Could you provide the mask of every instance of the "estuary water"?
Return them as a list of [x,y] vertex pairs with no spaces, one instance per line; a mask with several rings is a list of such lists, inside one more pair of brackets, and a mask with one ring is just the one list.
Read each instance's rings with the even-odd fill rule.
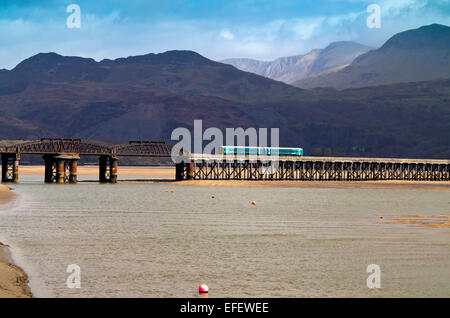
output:
[[[428,215],[450,215],[450,191],[403,190],[197,187],[177,185],[173,183],[123,183],[115,184],[79,183],[75,185],[42,184],[42,176],[23,176],[20,183],[11,187],[18,196],[10,203],[0,206],[0,241],[10,245],[14,261],[30,275],[32,292],[39,297],[198,297],[196,289],[199,284],[208,284],[211,297],[450,297],[450,229],[407,224],[379,224],[393,215],[413,214]],[[369,264],[378,264],[381,270],[381,289],[368,289],[366,281],[369,275],[366,270]],[[77,264],[81,270],[81,288],[67,288],[66,281],[69,275],[66,271],[69,264]]]

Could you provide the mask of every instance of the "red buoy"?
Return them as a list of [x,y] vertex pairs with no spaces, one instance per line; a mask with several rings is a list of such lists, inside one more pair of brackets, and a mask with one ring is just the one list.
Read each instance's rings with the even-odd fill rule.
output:
[[210,197],[214,199],[216,197],[213,195]]
[[256,202],[254,201],[251,202],[252,205],[256,205]]
[[209,290],[207,285],[203,284],[198,287],[199,293],[208,293]]

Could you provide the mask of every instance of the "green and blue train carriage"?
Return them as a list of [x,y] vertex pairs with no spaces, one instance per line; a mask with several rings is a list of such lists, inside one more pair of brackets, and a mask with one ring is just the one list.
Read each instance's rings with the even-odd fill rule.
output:
[[289,156],[303,156],[303,149],[301,148],[272,147],[258,147],[236,146],[221,146],[220,149],[220,153],[225,155],[229,154],[240,155],[268,155]]

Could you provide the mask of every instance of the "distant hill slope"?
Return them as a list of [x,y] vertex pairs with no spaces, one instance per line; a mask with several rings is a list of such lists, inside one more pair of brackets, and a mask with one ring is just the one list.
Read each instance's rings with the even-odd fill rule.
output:
[[338,89],[379,85],[398,83],[423,81],[450,78],[450,27],[437,24],[434,24],[399,33],[392,37],[380,48],[357,57],[349,66],[337,72],[311,77],[296,81],[293,85],[301,88],[332,87]]
[[[200,118],[219,127],[234,127],[237,121],[242,125],[254,125],[254,120],[250,118],[247,104],[257,104],[262,101],[267,102],[280,96],[302,95],[307,93],[297,88],[250,73],[243,72],[229,65],[212,61],[192,51],[170,51],[159,54],[150,54],[97,62],[94,59],[62,56],[55,53],[40,53],[25,60],[9,71],[0,72],[0,138],[32,138],[42,136],[72,136],[109,141],[127,141],[133,139],[167,138],[173,128],[182,125],[192,125],[194,118]],[[274,112],[268,111],[261,115],[257,111],[251,116],[260,116],[263,123],[268,124],[267,119],[272,123]]]
[[0,95],[23,91],[31,85],[44,83],[73,84],[85,82],[101,83],[105,85],[141,85],[160,92],[175,92],[189,94],[197,94],[246,99],[255,96],[260,97],[261,88],[269,94],[285,91],[291,91],[296,89],[288,85],[270,80],[254,74],[244,73],[229,65],[212,61],[192,51],[170,51],[160,54],[150,54],[112,60],[105,59],[99,62],[89,58],[73,57],[62,56],[55,53],[40,53],[25,60],[18,64],[13,70],[0,73]]
[[372,49],[367,46],[353,42],[345,41],[332,43],[324,49],[317,49],[313,50],[307,54],[280,58],[270,62],[261,61],[250,59],[242,59],[238,58],[222,60],[222,63],[230,64],[243,71],[250,72],[276,80],[288,83],[292,83],[300,79],[310,76],[316,75],[324,71],[333,69],[337,67],[351,63],[356,57]]
[[280,128],[280,144],[286,146],[303,146],[306,155],[326,153],[338,155],[404,157],[450,157],[450,80],[403,84],[337,91],[333,89],[304,90],[253,74],[241,71],[231,66],[209,60],[194,52],[186,51],[171,51],[160,54],[154,54],[97,62],[91,59],[61,56],[53,53],[39,54],[24,61],[12,70],[0,72],[0,139],[32,139],[44,137],[79,138],[115,142],[126,142],[130,140],[170,140],[172,130],[177,127],[192,127],[194,119],[202,119],[204,128],[271,127]]

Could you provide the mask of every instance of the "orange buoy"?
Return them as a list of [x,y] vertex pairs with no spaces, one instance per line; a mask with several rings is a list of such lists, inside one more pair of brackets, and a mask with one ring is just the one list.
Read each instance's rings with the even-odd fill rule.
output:
[[256,202],[254,201],[251,202],[252,205],[256,205]]
[[207,285],[203,284],[198,287],[199,293],[208,293],[209,291],[209,289]]
[[169,192],[169,190],[164,191],[167,192]]

